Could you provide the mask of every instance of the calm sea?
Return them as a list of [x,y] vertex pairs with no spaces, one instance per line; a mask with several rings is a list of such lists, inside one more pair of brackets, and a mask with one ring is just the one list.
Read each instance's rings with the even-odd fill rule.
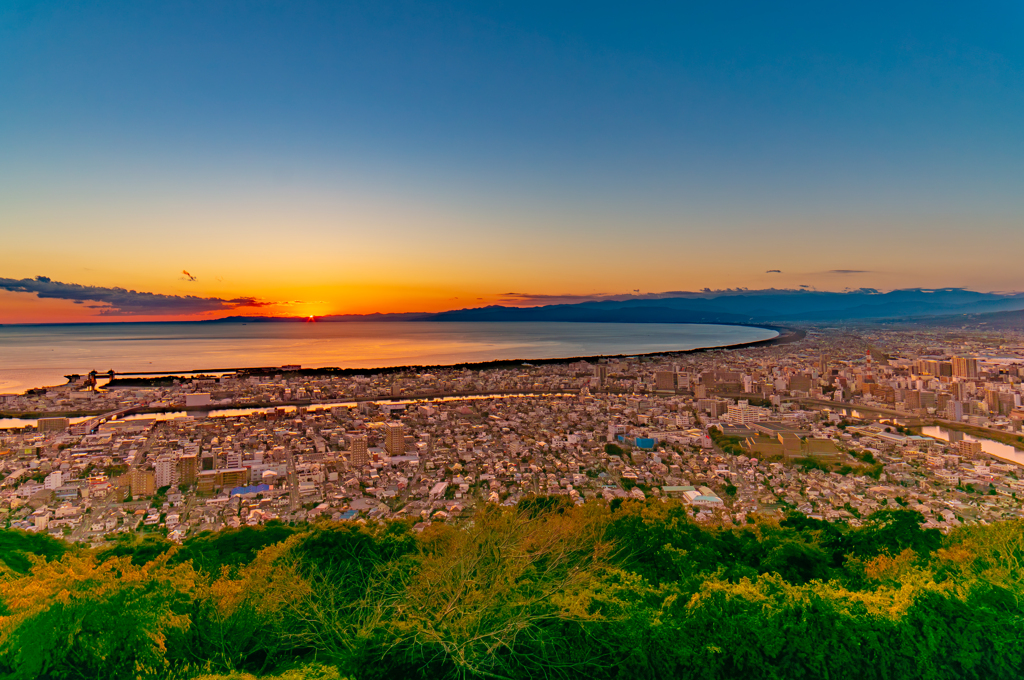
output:
[[11,393],[41,386],[63,384],[65,374],[113,370],[117,372],[168,372],[298,364],[307,367],[372,368],[399,365],[437,365],[505,359],[530,359],[648,353],[730,345],[773,338],[775,331],[749,327],[684,324],[376,322],[328,323],[112,324],[0,327],[0,392]]

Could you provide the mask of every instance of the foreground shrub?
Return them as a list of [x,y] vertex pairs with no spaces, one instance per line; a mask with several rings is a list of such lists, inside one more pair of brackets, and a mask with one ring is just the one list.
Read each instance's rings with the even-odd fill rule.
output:
[[[515,508],[482,507],[458,527],[436,524],[417,535],[408,521],[324,523],[259,531],[204,535],[187,549],[135,537],[94,552],[16,535],[18,569],[0,569],[0,677],[62,679],[236,678],[433,678],[758,679],[865,678],[976,679],[1024,678],[1024,521],[961,528],[945,536],[922,529],[919,514],[901,510],[874,514],[858,528],[812,520],[795,512],[781,521],[759,518],[739,527],[697,523],[680,502],[668,501],[570,504],[561,499],[532,499]],[[206,555],[203,567],[195,568],[195,555]]]

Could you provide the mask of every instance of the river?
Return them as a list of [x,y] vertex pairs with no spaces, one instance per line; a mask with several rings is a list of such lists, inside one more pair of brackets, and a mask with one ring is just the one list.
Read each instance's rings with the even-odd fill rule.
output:
[[[197,418],[220,418],[243,417],[259,413],[267,413],[278,410],[288,413],[295,412],[299,407],[312,411],[328,410],[339,407],[354,408],[360,402],[352,401],[341,401],[310,404],[302,407],[290,405],[263,407],[248,407],[228,408],[198,411],[167,411],[156,413],[127,415],[117,420],[127,421],[138,420],[171,420],[189,417]],[[393,404],[422,404],[436,402],[497,399],[535,398],[542,394],[512,394],[496,393],[427,398],[398,399],[383,397],[371,401],[387,402]],[[0,430],[38,426],[38,420],[29,418],[0,418]],[[547,397],[575,397],[576,393],[543,393]],[[68,418],[71,424],[82,422],[96,416]]]
[[958,437],[966,441],[981,442],[983,452],[1002,461],[1015,463],[1024,467],[1024,453],[1012,446],[989,439],[975,437],[955,430],[951,430],[940,426],[929,426],[921,428],[923,435],[946,441],[957,441]]

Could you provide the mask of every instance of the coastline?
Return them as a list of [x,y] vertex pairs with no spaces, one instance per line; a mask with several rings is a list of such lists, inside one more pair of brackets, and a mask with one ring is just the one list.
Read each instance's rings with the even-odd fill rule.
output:
[[[206,374],[233,373],[250,376],[274,374],[309,376],[337,376],[386,375],[411,371],[423,371],[447,369],[478,370],[488,370],[521,366],[525,363],[538,366],[545,365],[561,365],[584,361],[593,363],[601,360],[660,356],[673,357],[715,351],[729,351],[788,344],[802,340],[807,335],[805,330],[780,326],[747,324],[715,324],[726,326],[737,326],[769,330],[778,333],[773,338],[726,345],[632,354],[607,354],[529,359],[502,359],[478,362],[461,362],[450,364],[410,364],[363,368],[345,368],[335,367],[303,368],[296,371],[284,371],[281,366],[213,368],[188,370],[116,373],[114,379],[102,386],[114,389],[122,388],[154,386],[160,383]],[[62,387],[68,383],[27,388],[20,394],[28,394],[34,391],[54,387]],[[29,412],[5,412],[0,412],[0,417],[19,417]]]
[[[286,371],[279,367],[254,367],[216,368],[197,370],[125,373],[117,375],[134,376],[160,376],[169,379],[181,376],[221,373],[237,373],[251,376],[273,374],[310,376],[349,376],[387,374],[406,372],[444,369],[485,370],[521,366],[525,363],[533,365],[563,365],[582,361],[595,362],[605,359],[621,359],[629,357],[680,356],[711,351],[746,349],[787,344],[799,341],[806,337],[806,330],[747,324],[721,324],[719,325],[741,326],[771,330],[780,334],[768,339],[728,345],[635,354],[610,354],[533,359],[503,359],[480,362],[462,362],[451,364],[413,364],[366,368],[346,368],[334,367],[304,368]],[[140,384],[126,384],[131,378],[115,378],[113,386],[140,386]]]

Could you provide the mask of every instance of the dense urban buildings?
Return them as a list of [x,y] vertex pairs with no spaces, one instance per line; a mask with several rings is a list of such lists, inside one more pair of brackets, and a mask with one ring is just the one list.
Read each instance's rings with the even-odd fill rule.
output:
[[562,495],[578,503],[590,498],[681,498],[700,521],[741,523],[752,513],[780,515],[791,509],[822,519],[852,523],[880,508],[902,506],[922,512],[929,526],[945,530],[961,524],[1022,517],[1024,449],[1024,343],[1013,337],[990,338],[972,333],[872,330],[814,329],[800,342],[769,347],[533,365],[527,363],[483,370],[445,368],[360,375],[306,375],[296,366],[256,375],[229,374],[85,389],[78,383],[1,397],[6,415],[46,413],[29,426],[8,428],[0,434],[0,514],[9,526],[100,544],[119,531],[159,531],[178,541],[202,531],[271,521],[408,517],[424,527],[431,522],[452,523],[478,503],[513,504],[530,495]]

